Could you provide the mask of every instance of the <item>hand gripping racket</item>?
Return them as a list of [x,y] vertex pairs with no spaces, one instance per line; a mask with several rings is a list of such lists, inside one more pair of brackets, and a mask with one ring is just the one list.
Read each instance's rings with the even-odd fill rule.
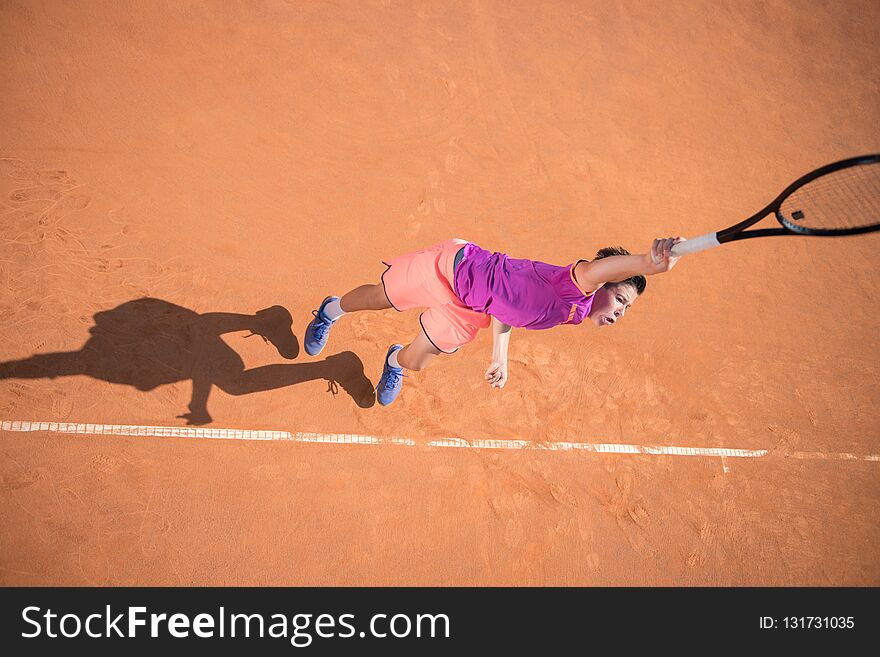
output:
[[[679,256],[719,246],[725,243],[749,238],[780,235],[835,236],[858,234],[880,230],[880,153],[847,159],[829,164],[803,176],[790,185],[771,203],[753,216],[722,231],[710,233],[674,245],[670,251],[673,256]],[[771,213],[775,215],[782,227],[743,231]]]

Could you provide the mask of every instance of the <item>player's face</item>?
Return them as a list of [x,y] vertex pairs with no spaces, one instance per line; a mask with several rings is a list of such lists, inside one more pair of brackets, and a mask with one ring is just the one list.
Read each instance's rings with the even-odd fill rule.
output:
[[589,315],[590,319],[598,326],[608,326],[613,325],[623,318],[629,308],[634,302],[638,296],[635,287],[628,285],[604,285],[597,290]]

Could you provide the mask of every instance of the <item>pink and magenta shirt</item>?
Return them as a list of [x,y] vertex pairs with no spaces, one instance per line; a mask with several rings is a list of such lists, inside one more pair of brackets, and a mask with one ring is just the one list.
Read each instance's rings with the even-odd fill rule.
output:
[[535,330],[549,328],[562,324],[580,324],[588,314],[593,300],[593,293],[585,293],[574,280],[574,268],[577,263],[560,266],[524,259],[513,259],[502,253],[491,253],[472,243],[464,246],[464,256],[454,273],[455,292],[464,305],[474,311],[488,314],[511,326]]

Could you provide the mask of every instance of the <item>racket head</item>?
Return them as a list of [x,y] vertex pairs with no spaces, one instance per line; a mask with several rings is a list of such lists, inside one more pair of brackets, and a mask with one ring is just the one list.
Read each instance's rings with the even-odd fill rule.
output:
[[803,235],[836,236],[862,233],[880,230],[880,154],[872,154],[847,159],[824,166],[800,178],[783,191],[772,206],[777,219],[787,230]]

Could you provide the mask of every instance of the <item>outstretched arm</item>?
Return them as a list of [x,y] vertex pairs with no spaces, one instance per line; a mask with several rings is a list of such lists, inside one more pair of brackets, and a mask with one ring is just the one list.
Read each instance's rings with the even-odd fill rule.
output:
[[503,388],[508,378],[508,361],[507,361],[509,341],[512,327],[500,321],[492,316],[493,344],[492,361],[485,374],[486,380],[490,383],[491,387]]
[[594,260],[579,263],[575,269],[575,276],[580,287],[587,292],[593,292],[606,283],[619,282],[638,275],[646,276],[665,272],[670,270],[680,258],[671,255],[671,249],[673,245],[684,240],[681,236],[675,238],[655,239],[650,252],[644,254],[611,256]]

